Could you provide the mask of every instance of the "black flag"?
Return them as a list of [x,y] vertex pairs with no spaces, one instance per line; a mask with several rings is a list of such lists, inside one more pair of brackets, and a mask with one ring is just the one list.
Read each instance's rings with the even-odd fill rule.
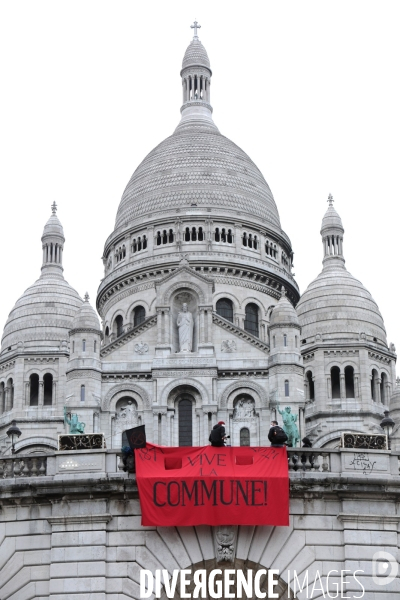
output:
[[132,451],[137,448],[142,448],[146,446],[146,440],[145,425],[142,425],[129,429],[125,431],[129,445]]

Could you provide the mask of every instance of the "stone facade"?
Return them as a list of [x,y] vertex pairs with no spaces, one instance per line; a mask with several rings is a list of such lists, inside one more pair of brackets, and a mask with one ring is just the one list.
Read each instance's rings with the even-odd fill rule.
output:
[[[322,222],[323,270],[301,297],[292,273],[291,241],[281,228],[278,211],[269,186],[250,158],[232,142],[221,135],[213,121],[210,101],[211,69],[206,50],[196,34],[184,57],[181,74],[183,94],[182,117],[174,133],[150,153],[134,172],[121,199],[114,229],[106,241],[103,254],[104,272],[96,300],[98,313],[64,280],[62,262],[65,239],[55,206],[42,235],[43,261],[41,276],[16,303],[5,325],[0,356],[0,451],[3,471],[0,555],[8,573],[0,597],[60,600],[64,597],[118,600],[138,597],[138,569],[142,566],[172,569],[222,562],[301,570],[355,567],[371,559],[372,547],[383,545],[397,554],[397,456],[382,453],[373,462],[379,472],[376,482],[370,474],[355,476],[344,451],[325,450],[336,464],[309,474],[292,472],[290,528],[242,528],[223,533],[205,527],[194,530],[142,528],[134,479],[116,471],[116,451],[122,447],[124,429],[145,423],[148,441],[168,445],[205,445],[214,422],[224,420],[233,445],[266,445],[271,418],[281,421],[287,406],[300,432],[296,444],[307,434],[316,449],[338,448],[342,432],[381,433],[380,423],[387,408],[400,412],[399,389],[395,389],[395,347],[387,342],[382,316],[368,291],[345,268],[343,247],[344,227],[331,201]],[[108,452],[100,451],[65,462],[63,454],[56,454],[59,434],[68,432],[63,410],[85,423],[85,432],[104,433]],[[9,479],[12,468],[11,443],[6,433],[13,419],[23,432],[16,444],[17,475],[32,468],[32,460],[48,453],[46,477],[34,467],[35,486]],[[400,429],[395,429],[391,447],[400,449]],[[370,586],[370,600],[386,597]],[[286,580],[281,581],[281,598],[287,594]],[[183,311],[189,324],[180,326]],[[222,545],[225,534],[233,542]],[[345,494],[340,479],[348,481]]]

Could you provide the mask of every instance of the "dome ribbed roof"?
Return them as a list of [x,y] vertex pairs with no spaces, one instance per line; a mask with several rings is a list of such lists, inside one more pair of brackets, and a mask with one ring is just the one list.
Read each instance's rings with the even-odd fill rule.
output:
[[94,329],[100,332],[100,323],[97,314],[93,308],[88,301],[83,302],[76,314],[73,320],[72,329]]
[[308,287],[301,297],[296,308],[302,330],[302,337],[308,340],[319,333],[325,339],[358,339],[361,333],[373,338],[386,345],[386,333],[383,320],[378,307],[371,295],[361,283],[347,271],[342,263],[338,261],[331,261]]
[[327,229],[334,228],[338,228],[344,231],[343,224],[342,226],[342,221],[339,215],[332,205],[328,207],[328,208],[323,218],[321,228],[321,233]]
[[43,232],[42,238],[48,235],[56,235],[60,236],[64,238],[64,233],[62,225],[56,214],[52,214],[45,225]]
[[133,174],[123,194],[116,217],[116,228],[142,218],[145,214],[168,210],[172,211],[193,205],[227,210],[237,214],[251,215],[264,224],[268,223],[280,228],[279,214],[271,191],[262,174],[246,153],[215,129],[207,125],[201,126],[190,125],[186,128],[178,130],[149,153]]
[[277,325],[295,325],[300,326],[299,321],[297,313],[295,309],[288,299],[284,294],[278,302],[272,311],[270,319],[270,327]]
[[21,296],[10,313],[5,326],[2,339],[2,351],[20,342],[24,343],[25,348],[58,348],[61,341],[68,340],[68,333],[71,328],[75,314],[82,303],[82,299],[76,291],[66,282],[62,276],[56,276],[51,273],[45,273],[31,286]]
[[198,38],[194,38],[186,50],[183,60],[182,65],[182,69],[192,66],[203,66],[210,69],[210,63],[207,52],[205,48]]

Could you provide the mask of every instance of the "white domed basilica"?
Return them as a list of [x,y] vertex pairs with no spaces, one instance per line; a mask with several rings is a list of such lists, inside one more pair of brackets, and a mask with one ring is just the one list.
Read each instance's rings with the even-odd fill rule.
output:
[[385,328],[379,309],[368,291],[344,266],[344,227],[331,199],[322,223],[323,269],[301,297],[292,272],[292,249],[290,239],[281,227],[278,210],[269,186],[252,160],[235,144],[220,133],[212,118],[210,60],[196,33],[183,58],[181,119],[173,134],[151,151],[137,168],[128,183],[118,208],[114,227],[104,245],[104,277],[99,285],[95,310],[63,278],[64,233],[54,205],[42,235],[43,262],[39,279],[18,299],[4,327],[0,361],[0,453],[8,456],[12,444],[5,433],[14,419],[23,432],[15,447],[17,453],[51,452],[58,447],[58,435],[66,432],[64,407],[85,423],[85,433],[104,432],[108,448],[121,448],[124,429],[145,423],[148,440],[157,444],[196,446],[207,444],[211,427],[219,420],[224,420],[233,445],[267,446],[271,418],[281,422],[280,411],[289,406],[297,419],[300,437],[308,436],[315,447],[338,447],[342,432],[379,433],[384,410],[388,410],[395,383],[395,348],[387,344]]

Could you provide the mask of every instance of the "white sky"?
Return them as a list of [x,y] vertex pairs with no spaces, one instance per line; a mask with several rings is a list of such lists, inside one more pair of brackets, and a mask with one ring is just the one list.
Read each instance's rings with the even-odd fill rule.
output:
[[1,284],[0,329],[19,295],[39,277],[42,255],[40,238],[54,199],[65,231],[64,278],[83,295],[87,289],[93,305],[102,273],[103,244],[112,230],[120,198],[133,171],[151,149],[174,131],[180,116],[181,97],[180,68],[185,50],[192,37],[190,25],[196,17],[202,27],[198,35],[208,51],[214,76],[211,90],[215,121],[221,132],[245,150],[263,173],[275,196],[283,228],[292,240],[296,278],[302,292],[321,270],[322,248],[319,232],[328,194],[332,193],[345,228],[344,249],[347,269],[362,281],[380,306],[390,340],[400,348],[400,328],[397,271],[398,258],[400,134],[399,31],[400,3],[396,1],[320,0],[175,1],[3,0],[0,5],[0,40],[1,74],[0,112]]

